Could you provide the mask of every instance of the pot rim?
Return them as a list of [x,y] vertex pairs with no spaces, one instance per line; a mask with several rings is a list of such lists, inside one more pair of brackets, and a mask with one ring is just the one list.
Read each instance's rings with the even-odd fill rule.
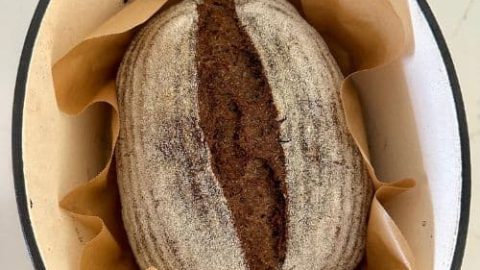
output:
[[[22,136],[23,114],[24,101],[30,61],[38,31],[50,0],[39,0],[28,30],[24,44],[18,68],[14,95],[12,127],[12,155],[14,179],[14,183],[17,206],[23,233],[31,259],[35,269],[41,270],[46,269],[38,247],[29,214],[29,202],[26,193],[23,165],[22,146]],[[462,186],[459,225],[455,248],[452,259],[451,270],[460,270],[464,254],[468,229],[471,189],[471,172],[469,138],[465,110],[460,87],[454,65],[444,37],[438,24],[426,0],[416,0],[422,12],[428,23],[437,44],[445,65],[453,96],[458,121],[462,163]]]

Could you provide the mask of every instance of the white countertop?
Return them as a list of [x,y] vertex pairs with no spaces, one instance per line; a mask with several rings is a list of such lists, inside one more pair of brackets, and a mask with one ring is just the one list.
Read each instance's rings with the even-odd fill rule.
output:
[[[0,35],[3,41],[0,52],[0,153],[3,153],[0,160],[0,260],[2,269],[34,269],[28,257],[21,230],[15,202],[11,160],[11,114],[16,73],[24,39],[37,2],[33,0],[22,0],[16,1],[0,0]],[[467,243],[467,248],[462,269],[469,270],[476,270],[480,264],[480,201],[480,168],[474,164],[480,164],[480,92],[478,87],[480,72],[480,22],[480,0],[459,0],[455,1],[429,0],[432,9],[441,27],[456,66],[466,108],[469,127],[472,162],[472,195],[469,232]]]
[[22,234],[16,206],[13,184],[13,178],[11,156],[11,126],[13,95],[18,64],[23,46],[24,39],[37,2],[36,0],[20,0],[16,1],[4,0],[0,0],[0,35],[2,38],[2,43],[0,47],[0,153],[2,153],[0,157],[0,263],[2,269],[15,269],[20,270],[33,268],[27,253]]

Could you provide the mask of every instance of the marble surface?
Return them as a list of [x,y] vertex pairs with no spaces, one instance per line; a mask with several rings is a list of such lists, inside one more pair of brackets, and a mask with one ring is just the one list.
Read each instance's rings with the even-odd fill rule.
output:
[[11,156],[11,124],[13,97],[16,75],[19,61],[24,41],[37,1],[35,0],[20,0],[16,1],[6,0],[0,0],[0,35],[2,38],[2,42],[0,46],[0,154],[0,269],[16,269],[21,270],[33,268],[29,258],[22,234],[16,206],[13,184],[13,178]]
[[[472,161],[472,194],[470,224],[466,250],[462,270],[476,270],[480,264],[480,208],[480,145],[480,90],[477,84],[480,82],[480,0],[458,0],[454,1],[438,0],[429,0],[432,9],[442,29],[454,61],[462,90],[468,120]],[[0,156],[0,259],[2,269],[33,269],[28,256],[21,232],[14,196],[11,164],[10,143],[11,108],[16,72],[25,36],[37,1],[33,0],[22,0],[18,1],[0,0],[0,36],[5,37],[0,48],[0,102],[0,152],[4,154]]]

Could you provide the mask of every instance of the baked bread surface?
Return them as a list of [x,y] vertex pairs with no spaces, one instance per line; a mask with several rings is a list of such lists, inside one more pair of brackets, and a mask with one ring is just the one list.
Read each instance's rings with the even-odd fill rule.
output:
[[116,150],[118,179],[124,222],[131,247],[141,268],[152,266],[164,269],[354,269],[363,256],[367,218],[372,188],[360,154],[347,128],[339,93],[342,76],[320,35],[304,20],[290,4],[282,0],[185,0],[153,17],[132,42],[120,67],[117,79],[120,120],[120,136]]

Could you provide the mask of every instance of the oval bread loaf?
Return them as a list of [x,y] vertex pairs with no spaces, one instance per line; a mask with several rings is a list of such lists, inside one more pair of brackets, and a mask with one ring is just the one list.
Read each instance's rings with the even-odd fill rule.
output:
[[354,269],[363,256],[368,212],[372,194],[372,187],[360,154],[347,128],[339,93],[342,76],[324,41],[314,29],[308,25],[292,6],[284,0],[185,0],[154,16],[136,36],[125,56],[118,73],[117,82],[120,117],[120,135],[116,150],[118,179],[124,224],[133,251],[141,269],[153,266],[160,270],[273,269],[311,270],[316,269]]

